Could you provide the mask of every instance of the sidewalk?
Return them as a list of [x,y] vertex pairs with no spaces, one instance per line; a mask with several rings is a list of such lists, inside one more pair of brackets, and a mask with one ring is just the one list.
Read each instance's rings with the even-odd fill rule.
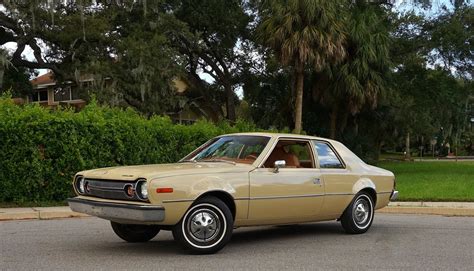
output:
[[[378,213],[405,214],[441,215],[448,216],[470,216],[474,217],[474,202],[391,202],[388,207],[375,211]],[[63,206],[61,207],[41,207],[19,208],[0,208],[0,221],[11,220],[38,219],[44,220],[45,219],[67,218],[80,217],[87,217],[88,215],[74,212],[67,206]]]

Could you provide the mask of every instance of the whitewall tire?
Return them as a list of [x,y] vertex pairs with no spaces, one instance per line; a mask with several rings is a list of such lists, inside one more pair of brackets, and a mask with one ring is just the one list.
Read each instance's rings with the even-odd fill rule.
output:
[[233,229],[233,219],[232,214],[228,206],[218,198],[212,197],[204,197],[193,204],[185,214],[179,223],[173,229],[173,237],[182,244],[184,248],[193,253],[200,254],[208,254],[217,252],[225,246],[230,240]]

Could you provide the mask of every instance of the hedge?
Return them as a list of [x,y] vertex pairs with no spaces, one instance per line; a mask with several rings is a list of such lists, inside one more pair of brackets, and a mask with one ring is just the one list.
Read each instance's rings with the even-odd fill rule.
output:
[[52,110],[33,104],[21,106],[14,105],[10,98],[0,97],[0,202],[12,203],[62,201],[73,195],[71,185],[72,177],[76,172],[87,169],[121,165],[131,165],[175,162],[209,139],[217,135],[226,133],[258,130],[254,125],[240,121],[232,127],[225,122],[215,125],[204,120],[188,126],[173,124],[169,118],[158,116],[147,118],[130,109],[122,109],[100,106],[93,102],[77,113],[69,109]]

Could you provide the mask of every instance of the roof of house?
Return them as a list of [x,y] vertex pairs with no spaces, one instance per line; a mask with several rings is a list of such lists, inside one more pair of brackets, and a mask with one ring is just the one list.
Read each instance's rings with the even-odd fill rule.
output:
[[54,76],[52,72],[49,72],[47,73],[30,80],[30,83],[34,86],[32,87],[37,87],[41,85],[46,85],[55,84],[56,82],[54,78]]

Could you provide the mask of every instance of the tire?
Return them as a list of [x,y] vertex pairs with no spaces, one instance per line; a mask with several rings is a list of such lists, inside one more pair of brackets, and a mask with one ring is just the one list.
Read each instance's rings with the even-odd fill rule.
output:
[[114,232],[122,239],[128,242],[134,243],[141,242],[147,242],[153,238],[159,233],[160,229],[158,226],[148,225],[123,224],[111,221],[111,225]]
[[223,248],[231,239],[233,228],[233,216],[228,206],[223,202],[217,198],[213,197],[205,197],[195,202],[185,214],[181,220],[173,229],[173,237],[188,251],[194,254],[210,254],[215,253]]
[[374,213],[374,202],[371,196],[366,192],[362,191],[356,195],[350,205],[346,209],[341,217],[341,224],[345,231],[350,234],[361,234],[367,232],[371,226],[373,221]]

